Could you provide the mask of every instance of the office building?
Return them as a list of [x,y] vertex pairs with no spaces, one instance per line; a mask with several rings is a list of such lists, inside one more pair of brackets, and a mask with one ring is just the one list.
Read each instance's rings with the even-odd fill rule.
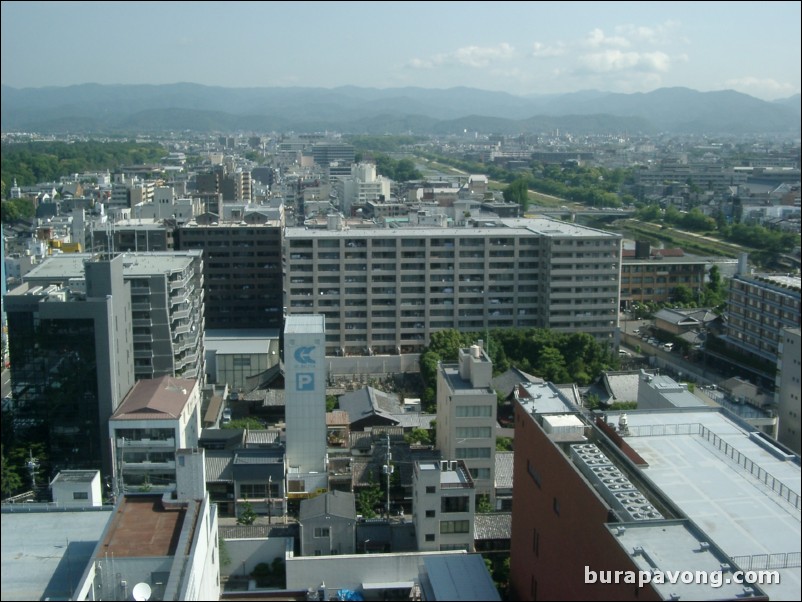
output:
[[[135,379],[152,378],[167,375],[181,378],[205,380],[203,343],[204,319],[202,252],[198,251],[172,252],[160,253],[127,253],[120,255],[124,281],[130,285]],[[90,265],[93,256],[88,254],[65,254],[50,257],[25,275],[24,282],[43,287],[55,285],[81,291],[86,287],[85,265]]]
[[75,286],[55,284],[44,286],[26,282],[8,293],[5,299],[8,318],[13,403],[11,413],[15,442],[44,441],[54,469],[69,468],[80,469],[101,468],[104,475],[111,476],[112,458],[108,435],[108,421],[134,383],[134,356],[131,320],[131,285],[124,280],[124,257],[95,256],[85,260],[83,281]]
[[315,163],[321,166],[327,166],[333,162],[350,164],[354,162],[355,156],[355,149],[353,145],[344,143],[328,142],[318,142],[312,145],[311,151]]
[[469,348],[459,349],[458,364],[439,364],[437,373],[437,446],[443,457],[463,460],[475,483],[476,494],[487,496],[493,505],[495,498],[495,457],[496,451],[495,438],[498,398],[491,385],[492,373],[492,363],[480,341]]
[[[800,585],[800,469],[799,458],[780,449],[771,439],[721,408],[703,407],[605,413],[594,420],[578,412],[533,413],[524,404],[515,403],[515,502],[512,509],[511,594],[515,599],[699,600],[744,598],[796,600]],[[691,579],[648,583],[641,587],[608,577],[616,571],[666,575],[668,571],[688,571]],[[771,568],[778,571],[772,583],[738,583],[735,571]]]
[[327,229],[289,227],[285,230],[286,302],[288,314],[315,313],[326,315],[326,355],[364,355],[420,352],[428,343],[431,333],[444,329],[478,332],[496,328],[548,327],[559,332],[585,332],[612,346],[618,315],[621,242],[619,235],[554,220],[540,219],[500,219],[459,227],[348,228],[344,220],[331,220]]

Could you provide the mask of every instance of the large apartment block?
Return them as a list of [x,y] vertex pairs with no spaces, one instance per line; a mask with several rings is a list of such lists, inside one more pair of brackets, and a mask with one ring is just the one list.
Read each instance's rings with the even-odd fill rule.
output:
[[499,219],[474,223],[472,227],[346,228],[340,220],[330,220],[328,229],[286,228],[284,241],[286,306],[289,314],[314,313],[326,315],[326,355],[342,355],[415,353],[427,345],[432,332],[451,328],[476,332],[494,328],[529,327],[549,328],[562,332],[585,331],[601,341],[612,341],[617,319],[622,238],[616,234],[545,218],[528,219]]
[[281,228],[283,224],[283,212],[280,208],[270,212],[269,216],[254,213],[246,215],[241,222],[211,222],[207,224],[191,221],[178,229],[178,247],[183,250],[199,249],[204,250],[206,326],[211,329],[254,328],[258,329],[271,328],[279,329],[282,325],[282,259]]
[[[130,286],[130,295],[135,379],[154,378],[164,375],[203,381],[205,377],[203,343],[204,320],[203,285],[203,264],[201,251],[176,251],[161,253],[127,253],[118,255],[124,279]],[[91,263],[93,254],[64,254],[51,257],[29,272],[24,279],[26,283],[43,287],[56,285],[81,292],[86,290],[86,265]]]

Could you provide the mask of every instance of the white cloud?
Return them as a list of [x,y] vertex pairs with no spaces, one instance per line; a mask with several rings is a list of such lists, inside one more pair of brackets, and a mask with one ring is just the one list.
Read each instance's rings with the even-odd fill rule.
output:
[[620,25],[615,27],[616,34],[624,36],[628,39],[640,42],[655,44],[665,44],[678,41],[676,30],[681,26],[680,22],[670,20],[654,27],[642,26],[631,24]]
[[630,41],[621,36],[606,36],[601,28],[594,28],[588,35],[585,40],[585,45],[592,48],[607,47],[614,47],[625,48],[630,46]]
[[414,58],[408,62],[408,67],[419,69],[427,69],[446,64],[458,64],[474,68],[483,68],[488,66],[492,63],[509,60],[515,56],[515,48],[505,41],[495,46],[485,47],[472,45],[459,48],[451,52],[438,54],[426,59]]
[[643,53],[635,51],[624,52],[617,49],[608,49],[602,51],[583,55],[577,58],[582,70],[593,73],[606,73],[633,70],[652,72],[666,72],[670,68],[671,58],[663,52],[649,52]]
[[565,53],[565,49],[564,44],[560,43],[553,45],[548,45],[538,42],[534,42],[533,45],[532,56],[538,58],[548,58],[560,56]]

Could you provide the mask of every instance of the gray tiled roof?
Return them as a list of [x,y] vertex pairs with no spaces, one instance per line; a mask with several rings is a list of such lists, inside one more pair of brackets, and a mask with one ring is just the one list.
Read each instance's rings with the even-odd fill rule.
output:
[[495,458],[495,487],[501,489],[511,489],[513,486],[513,460],[514,452],[509,451],[507,452],[497,452]]
[[302,521],[322,515],[329,515],[352,519],[356,519],[355,501],[355,497],[353,493],[339,491],[335,490],[312,498],[301,501],[299,516],[299,520]]
[[511,512],[503,512],[501,513],[478,513],[475,515],[474,532],[474,540],[485,540],[510,539],[511,535]]

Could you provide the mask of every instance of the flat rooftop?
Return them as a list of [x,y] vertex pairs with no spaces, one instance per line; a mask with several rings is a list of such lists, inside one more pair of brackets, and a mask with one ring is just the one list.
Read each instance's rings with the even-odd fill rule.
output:
[[[745,569],[751,561],[754,568],[768,568],[758,565],[770,555],[780,558],[796,555],[791,567],[781,569],[782,584],[762,586],[771,599],[798,599],[802,581],[802,568],[798,565],[802,542],[800,499],[802,480],[799,456],[786,456],[778,449],[749,435],[755,430],[729,418],[720,410],[701,408],[697,410],[627,411],[629,435],[623,438],[649,465],[640,472],[659,488],[729,556]],[[618,423],[618,413],[607,412],[607,422]]]
[[[181,251],[138,253],[123,253],[123,271],[124,277],[140,276],[184,270],[200,253],[196,250]],[[83,278],[85,274],[84,263],[96,256],[90,253],[76,253],[74,254],[63,254],[51,256],[28,272],[25,276],[25,280],[30,282],[44,280],[56,282],[63,282],[73,278]]]
[[474,387],[469,379],[464,379],[460,374],[459,367],[457,364],[441,365],[443,374],[451,390],[455,391],[459,391],[460,395],[469,394],[485,395],[493,391],[489,386],[481,387]]
[[321,314],[294,314],[286,317],[284,334],[323,334],[325,329],[324,322],[324,316]]
[[308,229],[304,227],[286,227],[285,238],[372,238],[376,237],[411,238],[436,235],[441,236],[446,232],[456,237],[483,237],[491,235],[534,235],[552,237],[590,236],[609,239],[620,239],[621,235],[614,233],[543,217],[529,218],[488,219],[484,221],[493,225],[473,228],[449,227],[404,226],[392,229],[378,227],[357,228],[342,230]]
[[[679,579],[673,584],[667,578],[665,583],[652,585],[664,600],[671,600],[674,594],[682,600],[710,600],[735,599],[744,596],[744,584],[734,583],[731,572],[723,571],[722,566],[730,563],[726,554],[706,540],[705,534],[686,520],[668,521],[652,521],[640,523],[629,523],[623,526],[607,525],[610,532],[640,571],[651,572],[654,568],[666,574],[670,571],[691,571],[696,575],[699,570],[699,579],[688,579],[688,584]],[[717,586],[711,579],[710,575],[722,570],[721,583]]]
[[5,507],[0,519],[2,531],[0,551],[2,579],[0,583],[0,599],[5,601],[64,600],[70,599],[113,513],[111,508],[70,510],[63,512],[6,512]]
[[119,504],[102,546],[99,549],[97,557],[102,558],[108,554],[114,557],[153,557],[174,556],[186,513],[186,509],[166,510],[162,508],[161,495],[147,495],[145,496],[126,496]]

